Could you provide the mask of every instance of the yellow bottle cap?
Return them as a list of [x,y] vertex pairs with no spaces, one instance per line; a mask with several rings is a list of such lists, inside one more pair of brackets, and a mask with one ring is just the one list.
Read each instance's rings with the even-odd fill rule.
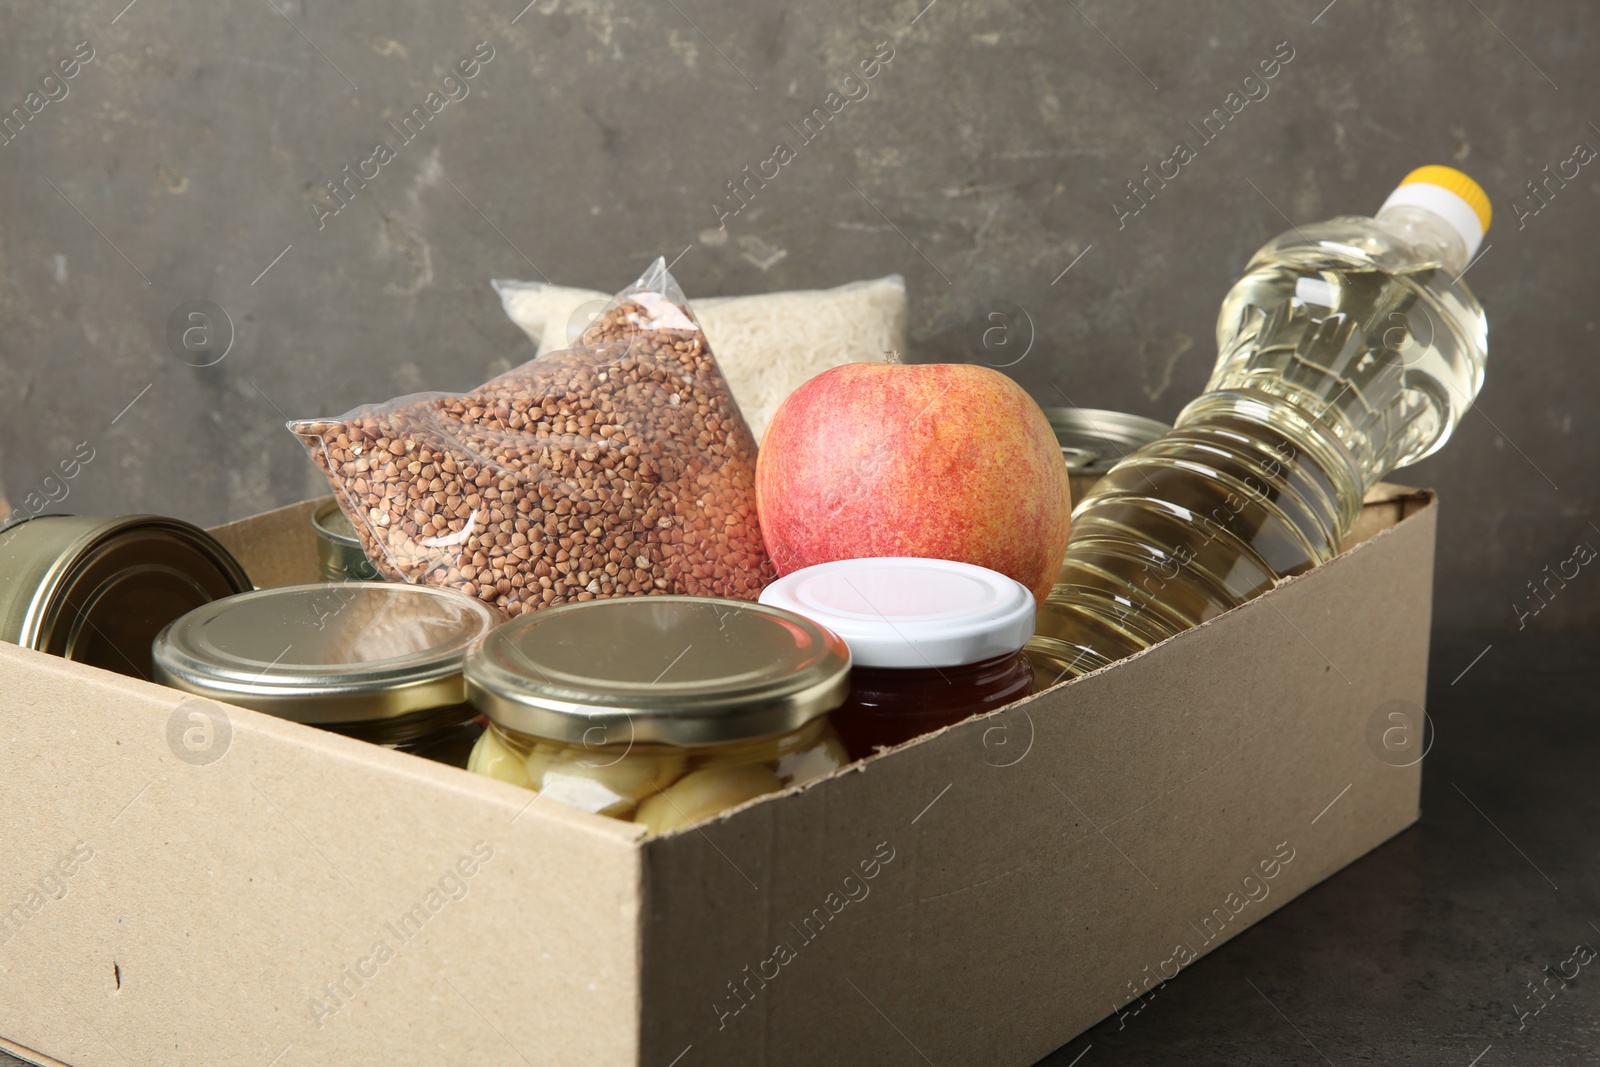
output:
[[1480,185],[1469,176],[1454,168],[1438,165],[1428,165],[1413,170],[1400,182],[1400,186],[1416,183],[1425,183],[1441,187],[1459,196],[1475,213],[1484,232],[1490,227],[1492,210],[1489,198]]

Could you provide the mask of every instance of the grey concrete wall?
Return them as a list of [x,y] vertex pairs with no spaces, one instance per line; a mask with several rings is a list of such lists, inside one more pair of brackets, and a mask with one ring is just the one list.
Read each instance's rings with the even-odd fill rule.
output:
[[[916,358],[969,360],[965,325],[979,304],[1002,299],[1028,310],[1037,341],[1012,372],[1044,405],[1072,401],[1170,419],[1208,377],[1216,306],[1249,253],[1287,224],[1374,210],[1400,175],[1421,162],[1458,163],[1486,185],[1498,209],[1487,252],[1468,276],[1492,318],[1489,385],[1446,452],[1399,477],[1443,493],[1437,604],[1441,625],[1518,625],[1512,608],[1584,538],[1597,547],[1596,274],[1600,170],[1584,172],[1518,225],[1527,182],[1599,139],[1594,6],[1581,0],[1382,3],[1366,0],[973,3],[954,0],[798,4],[686,0],[650,5],[578,0],[415,2],[12,0],[0,6],[0,107],[9,112],[84,40],[94,53],[0,152],[0,474],[15,506],[86,442],[60,510],[168,512],[209,524],[305,497],[320,483],[282,423],[420,389],[463,389],[530,354],[487,284],[490,277],[540,277],[612,291],[664,253],[691,297],[819,286],[896,271],[909,279]],[[1284,41],[1294,58],[1140,214],[1120,219],[1112,203]],[[767,157],[882,41],[894,49],[863,99],[849,103],[743,211],[718,223],[725,182]],[[220,363],[190,367],[167,344],[168,317],[192,299],[223,307],[235,334]],[[409,144],[389,130],[482,41],[494,54]],[[1525,624],[1532,631],[1594,622],[1600,576],[1585,570]],[[381,139],[397,153],[337,216],[317,218],[319,187],[366,159]]]

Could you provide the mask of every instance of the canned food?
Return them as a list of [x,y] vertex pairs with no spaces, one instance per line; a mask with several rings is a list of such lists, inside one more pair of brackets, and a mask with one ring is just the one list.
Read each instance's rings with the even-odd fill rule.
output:
[[1110,468],[1124,457],[1168,432],[1172,427],[1155,420],[1115,411],[1069,407],[1052,407],[1043,409],[1055,433],[1068,469],[1072,497],[1075,507]]
[[468,697],[490,720],[468,769],[534,790],[571,807],[643,824],[657,833],[689,826],[747,801],[845,766],[849,759],[825,715],[848,694],[849,650],[833,632],[787,611],[738,600],[666,596],[605,599],[551,607],[516,619],[489,634],[467,657]]
[[184,691],[462,766],[480,730],[477,713],[467,702],[462,670],[467,648],[503,620],[492,608],[457,591],[398,583],[327,582],[259,590],[202,606],[172,623],[154,641],[155,680]]
[[114,517],[37,516],[0,531],[0,639],[129,676],[151,679],[151,641],[166,625],[196,607],[252,588],[246,572],[223,546],[203,530],[177,519],[139,515]]
[[330,497],[315,510],[312,517],[312,524],[317,534],[319,569],[322,577],[330,581],[357,580],[367,581],[378,580],[381,576],[364,552],[354,528],[334,498]]

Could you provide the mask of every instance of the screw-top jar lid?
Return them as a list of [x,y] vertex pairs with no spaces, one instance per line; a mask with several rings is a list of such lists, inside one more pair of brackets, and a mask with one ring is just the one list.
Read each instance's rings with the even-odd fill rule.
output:
[[324,725],[381,721],[464,703],[463,661],[470,644],[503,620],[500,615],[482,602],[452,590],[398,583],[330,582],[265,589],[219,600],[185,614],[156,636],[153,652],[156,681],[182,690],[308,724]]
[[653,596],[602,599],[553,607],[519,617],[487,635],[467,657],[468,699],[498,725],[538,737],[592,745],[638,742],[694,746],[773,735],[794,730],[842,703],[848,692],[849,650],[839,637],[804,617],[750,602],[716,598]]
[[962,562],[908,557],[872,557],[834,561],[800,569],[777,580],[763,591],[760,602],[787,609],[823,624],[843,637],[857,666],[907,669],[950,667],[975,663],[1020,650],[1035,631],[1035,599],[1027,587],[998,572]]

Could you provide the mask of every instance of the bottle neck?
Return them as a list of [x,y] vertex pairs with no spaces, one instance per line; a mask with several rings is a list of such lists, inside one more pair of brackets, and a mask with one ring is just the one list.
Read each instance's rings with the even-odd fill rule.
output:
[[1467,246],[1459,231],[1441,216],[1423,207],[1412,204],[1395,204],[1381,210],[1376,217],[1378,224],[1404,242],[1438,262],[1453,275],[1459,275],[1468,264]]

